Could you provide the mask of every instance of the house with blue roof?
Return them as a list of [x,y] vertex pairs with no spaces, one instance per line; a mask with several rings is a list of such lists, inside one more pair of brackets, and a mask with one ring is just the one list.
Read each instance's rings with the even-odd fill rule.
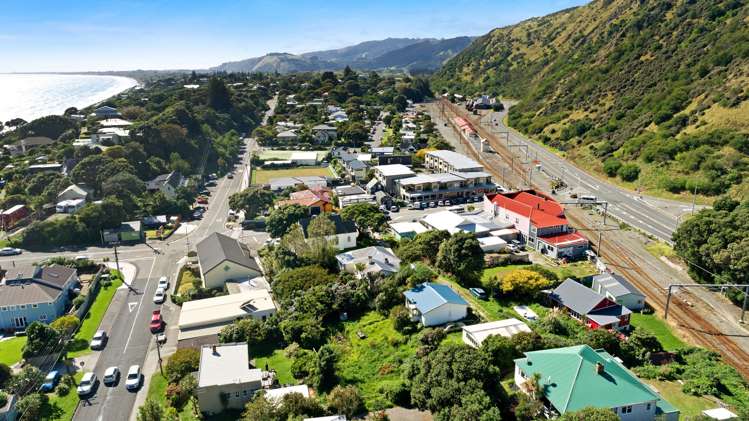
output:
[[404,292],[406,300],[405,306],[412,315],[412,321],[419,322],[424,326],[431,326],[440,325],[463,319],[467,316],[468,303],[457,293],[453,289],[446,285],[434,283],[424,283]]

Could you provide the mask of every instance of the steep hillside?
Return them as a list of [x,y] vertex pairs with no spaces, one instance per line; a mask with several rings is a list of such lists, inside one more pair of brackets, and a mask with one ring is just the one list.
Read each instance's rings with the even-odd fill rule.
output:
[[509,119],[512,126],[562,151],[579,163],[635,186],[674,193],[697,190],[700,194],[715,195],[728,191],[736,195],[749,196],[749,182],[741,182],[748,172],[749,136],[749,8],[744,0],[597,0],[587,5],[495,30],[475,41],[460,54],[444,65],[434,78],[435,88],[471,94],[485,92],[518,99],[519,103],[511,109]]
[[411,70],[434,70],[439,68],[448,60],[463,50],[470,44],[473,38],[466,36],[456,38],[437,40],[425,40],[381,55],[371,61],[370,68],[389,68],[393,67]]
[[316,58],[323,61],[329,61],[335,63],[344,63],[344,65],[350,63],[370,60],[392,51],[400,49],[426,40],[418,38],[388,38],[383,40],[369,41],[363,42],[355,45],[333,50],[318,51],[301,54],[302,57],[309,58]]

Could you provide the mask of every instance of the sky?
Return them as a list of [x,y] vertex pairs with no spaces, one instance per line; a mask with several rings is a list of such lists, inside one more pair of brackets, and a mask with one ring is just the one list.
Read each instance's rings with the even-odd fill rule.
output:
[[343,47],[364,41],[393,37],[444,38],[467,35],[482,35],[494,28],[509,25],[534,16],[540,16],[587,2],[582,0],[371,0],[365,1],[319,0],[110,0],[106,1],[80,0],[3,0],[0,15],[0,72],[60,72],[154,69],[199,69],[274,52],[298,53]]

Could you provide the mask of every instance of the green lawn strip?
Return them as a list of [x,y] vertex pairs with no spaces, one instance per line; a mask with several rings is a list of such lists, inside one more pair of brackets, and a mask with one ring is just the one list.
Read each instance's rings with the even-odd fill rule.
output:
[[107,287],[103,287],[99,290],[98,294],[85,317],[78,332],[68,346],[68,357],[73,358],[78,357],[90,353],[89,344],[100,324],[112,299],[118,288],[122,283],[121,278],[113,278],[111,285]]
[[653,314],[645,314],[633,313],[631,316],[631,324],[636,328],[641,328],[649,331],[656,336],[666,351],[671,351],[687,346],[684,342],[674,335],[667,323]]
[[[590,263],[586,261],[579,261],[556,266],[550,265],[540,265],[552,271],[562,280],[568,277],[582,278],[588,276],[596,274],[597,272],[594,266]],[[503,275],[514,270],[527,268],[530,264],[510,264],[512,265],[502,266],[485,269],[482,275],[481,281],[484,283],[496,275]]]
[[525,305],[532,309],[540,318],[549,310],[536,302],[523,302],[516,300],[489,298],[485,300],[478,299],[469,292],[468,289],[463,287],[451,279],[442,276],[438,281],[449,285],[467,301],[473,309],[479,309],[479,316],[483,312],[488,321],[493,321],[513,318],[522,319],[522,317],[513,310],[513,306],[518,305]]
[[280,384],[296,384],[297,382],[293,377],[291,373],[291,367],[292,361],[285,355],[285,351],[280,348],[280,344],[266,344],[268,345],[250,346],[250,358],[254,360],[256,367],[265,370],[266,363],[269,370],[275,370]]
[[279,169],[257,169],[253,170],[251,184],[266,184],[273,178],[293,177],[306,176],[332,176],[332,173],[329,167],[295,167],[297,168]]
[[[368,312],[358,320],[343,322],[342,332],[332,337],[331,342],[338,354],[337,373],[341,384],[352,384],[357,386],[363,395],[368,410],[375,410],[387,408],[393,405],[385,395],[385,388],[400,381],[402,363],[408,358],[414,355],[418,346],[417,334],[410,337],[402,335],[393,328],[392,321],[375,312]],[[356,333],[362,331],[367,337],[361,340]]]
[[703,410],[710,409],[716,407],[716,403],[708,397],[702,396],[697,396],[686,394],[682,391],[682,387],[678,382],[672,381],[664,381],[644,379],[643,381],[654,387],[664,399],[679,410],[682,419],[686,417],[693,417],[701,414]]
[[10,366],[18,362],[22,359],[22,351],[27,339],[24,335],[23,337],[16,337],[9,339],[0,341],[0,363]]
[[[41,420],[48,421],[67,421],[72,419],[75,411],[79,402],[79,398],[76,392],[75,388],[71,388],[69,392],[64,396],[60,396],[55,393],[51,393],[47,394],[49,400],[47,404],[42,407],[42,411]],[[84,372],[77,372],[74,376],[76,383],[80,382]]]
[[199,279],[192,271],[187,269],[183,267],[180,271],[177,288],[176,290],[178,295],[185,295],[190,290],[194,287],[194,283]]

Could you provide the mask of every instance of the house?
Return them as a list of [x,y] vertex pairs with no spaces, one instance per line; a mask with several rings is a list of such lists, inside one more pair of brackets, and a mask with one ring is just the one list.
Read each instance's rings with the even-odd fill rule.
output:
[[74,288],[78,287],[79,283],[76,269],[58,265],[42,266],[15,266],[11,268],[3,268],[0,272],[2,279],[0,283],[0,331],[10,331],[23,330],[29,324],[35,321],[50,323],[64,314],[68,309]]
[[301,227],[306,240],[309,240],[308,228],[313,218],[318,217],[326,217],[331,220],[335,228],[335,234],[327,236],[326,239],[334,243],[340,251],[356,247],[356,243],[358,235],[358,231],[353,221],[343,219],[339,214],[327,214],[323,216],[314,216],[309,218],[305,218],[299,221]]
[[357,159],[355,159],[344,163],[344,167],[353,180],[358,182],[365,179],[367,175],[368,166],[363,162]]
[[372,178],[364,187],[367,193],[373,194],[379,191],[382,191],[382,187],[380,183],[376,178]]
[[144,239],[144,235],[143,226],[141,221],[128,221],[122,223],[118,228],[106,228],[103,230],[102,237],[103,242],[108,243],[117,243],[121,242],[125,243],[143,241]]
[[354,184],[349,185],[336,186],[334,190],[336,195],[339,199],[346,196],[359,195],[367,193],[363,188]]
[[39,147],[49,146],[54,144],[57,142],[49,137],[39,136],[32,136],[24,138],[12,145],[6,145],[6,148],[8,148],[12,156],[22,155],[28,153],[32,149]]
[[375,199],[373,195],[368,193],[363,189],[357,185],[343,185],[335,188],[336,197],[338,198],[338,204],[339,208],[343,208],[349,205],[357,203],[367,203],[376,204]]
[[85,204],[85,199],[70,199],[66,200],[63,200],[56,203],[55,210],[56,213],[61,213],[72,214],[81,209]]
[[277,207],[289,205],[299,205],[308,208],[310,215],[317,215],[321,213],[330,212],[333,210],[332,196],[330,188],[324,187],[322,188],[313,188],[301,191],[291,193],[289,199],[285,200],[281,200],[277,202]]
[[336,255],[336,259],[340,270],[354,274],[359,278],[370,277],[381,275],[386,276],[399,271],[401,260],[393,253],[392,249],[380,246],[372,246],[364,248],[350,251]]
[[489,219],[477,214],[459,214],[446,210],[428,214],[421,219],[421,223],[428,227],[433,229],[447,231],[451,234],[462,232],[471,233],[479,237],[490,236],[492,231],[498,230],[503,227]]
[[395,223],[390,223],[389,226],[395,237],[399,241],[403,239],[413,239],[416,235],[431,230],[419,222],[397,222]]
[[343,122],[348,121],[348,117],[346,112],[342,110],[341,110],[334,112],[329,115],[329,121],[334,122]]
[[295,131],[291,130],[284,130],[286,131],[281,131],[276,137],[279,142],[284,143],[292,143],[297,141],[298,140],[298,136]]
[[119,127],[107,127],[99,129],[96,133],[91,134],[90,139],[90,144],[101,145],[109,145],[107,146],[126,143],[130,137],[130,131]]
[[487,193],[491,193],[496,190],[496,186],[493,182],[490,174],[480,171],[461,172],[426,174],[420,174],[410,177],[398,179],[396,182],[395,195],[401,199],[412,203],[445,200],[456,202],[482,197]]
[[[657,418],[667,421],[675,421],[679,419],[679,411],[673,407],[649,386],[644,383],[620,363],[618,359],[603,350],[595,350],[586,345],[526,352],[524,358],[515,359],[514,383],[522,391],[527,393],[536,386],[543,396],[543,401],[549,409],[561,415],[588,407],[611,409],[623,421],[652,421]],[[538,385],[531,384],[534,376],[540,380]]]
[[375,147],[371,148],[371,154],[373,157],[388,156],[392,156],[394,153],[394,147],[390,146],[391,147]]
[[580,321],[591,329],[604,328],[602,329],[625,330],[629,328],[631,311],[625,307],[586,287],[578,282],[568,278],[556,288],[552,292],[549,297],[554,305],[565,309],[570,316]]
[[284,396],[294,393],[297,393],[301,395],[306,398],[310,397],[309,387],[306,385],[296,385],[283,387],[278,388],[268,389],[264,391],[264,395],[271,403],[278,404],[282,400]]
[[385,165],[400,164],[408,166],[412,166],[412,157],[409,155],[386,155],[377,157],[377,165]]
[[251,400],[257,390],[262,389],[264,374],[260,369],[250,368],[248,348],[247,343],[230,343],[218,345],[206,345],[201,347],[200,363],[197,375],[197,382],[196,395],[201,412],[216,414],[223,412],[226,408],[237,409],[243,409],[246,403]]
[[509,338],[520,332],[532,332],[527,324],[515,318],[471,325],[462,327],[462,338],[464,343],[474,348],[479,348],[482,344],[484,340],[490,336],[498,335]]
[[85,201],[88,197],[88,192],[81,187],[75,184],[73,184],[68,187],[58,194],[57,199],[59,201],[82,199]]
[[646,296],[639,290],[622,276],[614,273],[604,273],[599,275],[594,276],[592,280],[592,289],[598,293],[619,304],[633,311],[644,309]]
[[374,176],[380,183],[383,189],[390,194],[394,194],[396,191],[396,181],[398,180],[415,176],[415,173],[407,166],[400,164],[393,164],[391,165],[379,165],[373,167]]
[[113,107],[109,106],[102,106],[95,109],[91,116],[93,116],[100,119],[119,118],[121,115],[117,109]]
[[292,162],[294,164],[302,166],[313,166],[318,164],[317,152],[313,151],[293,151],[289,158]]
[[102,127],[128,127],[132,125],[133,123],[129,121],[119,118],[109,118],[111,119],[106,119],[99,121],[99,125]]
[[337,136],[337,130],[335,127],[325,124],[320,124],[312,127],[312,131],[317,142],[322,143],[328,143],[336,140]]
[[5,232],[6,231],[16,226],[18,223],[31,214],[30,209],[25,206],[26,205],[18,204],[0,212],[0,224]]
[[14,394],[6,394],[7,398],[7,401],[4,406],[0,407],[0,421],[16,421],[18,414],[16,406],[18,402],[18,396]]
[[168,174],[163,174],[156,177],[146,183],[146,189],[151,192],[160,191],[168,198],[174,198],[178,188],[184,184],[184,178],[179,171],[174,171]]
[[466,156],[450,150],[437,150],[427,152],[424,159],[424,166],[436,172],[475,172],[473,171],[484,172],[483,166],[474,160]]
[[487,214],[493,215],[494,220],[499,223],[513,223],[527,245],[552,258],[576,259],[582,257],[589,248],[588,240],[568,225],[563,206],[550,197],[534,190],[521,191],[486,195],[484,202],[484,209]]
[[404,292],[406,308],[410,311],[414,322],[419,322],[424,326],[433,326],[453,322],[465,318],[467,314],[468,303],[450,287],[446,285],[434,283],[424,283]]
[[197,300],[188,301],[183,303],[178,322],[179,329],[178,344],[179,348],[192,347],[198,347],[205,344],[218,343],[218,334],[226,326],[239,319],[252,318],[264,320],[268,317],[276,313],[276,307],[269,291],[263,288],[248,289],[232,294]]
[[231,280],[241,280],[254,278],[262,275],[260,266],[251,255],[250,250],[246,245],[226,235],[215,232],[195,245],[204,287],[209,289],[218,288],[223,288],[226,281]]
[[319,188],[326,187],[328,183],[327,178],[322,176],[300,176],[296,177],[282,177],[270,179],[269,184],[270,189],[275,192],[290,188],[295,188],[299,186],[305,186],[308,188]]

